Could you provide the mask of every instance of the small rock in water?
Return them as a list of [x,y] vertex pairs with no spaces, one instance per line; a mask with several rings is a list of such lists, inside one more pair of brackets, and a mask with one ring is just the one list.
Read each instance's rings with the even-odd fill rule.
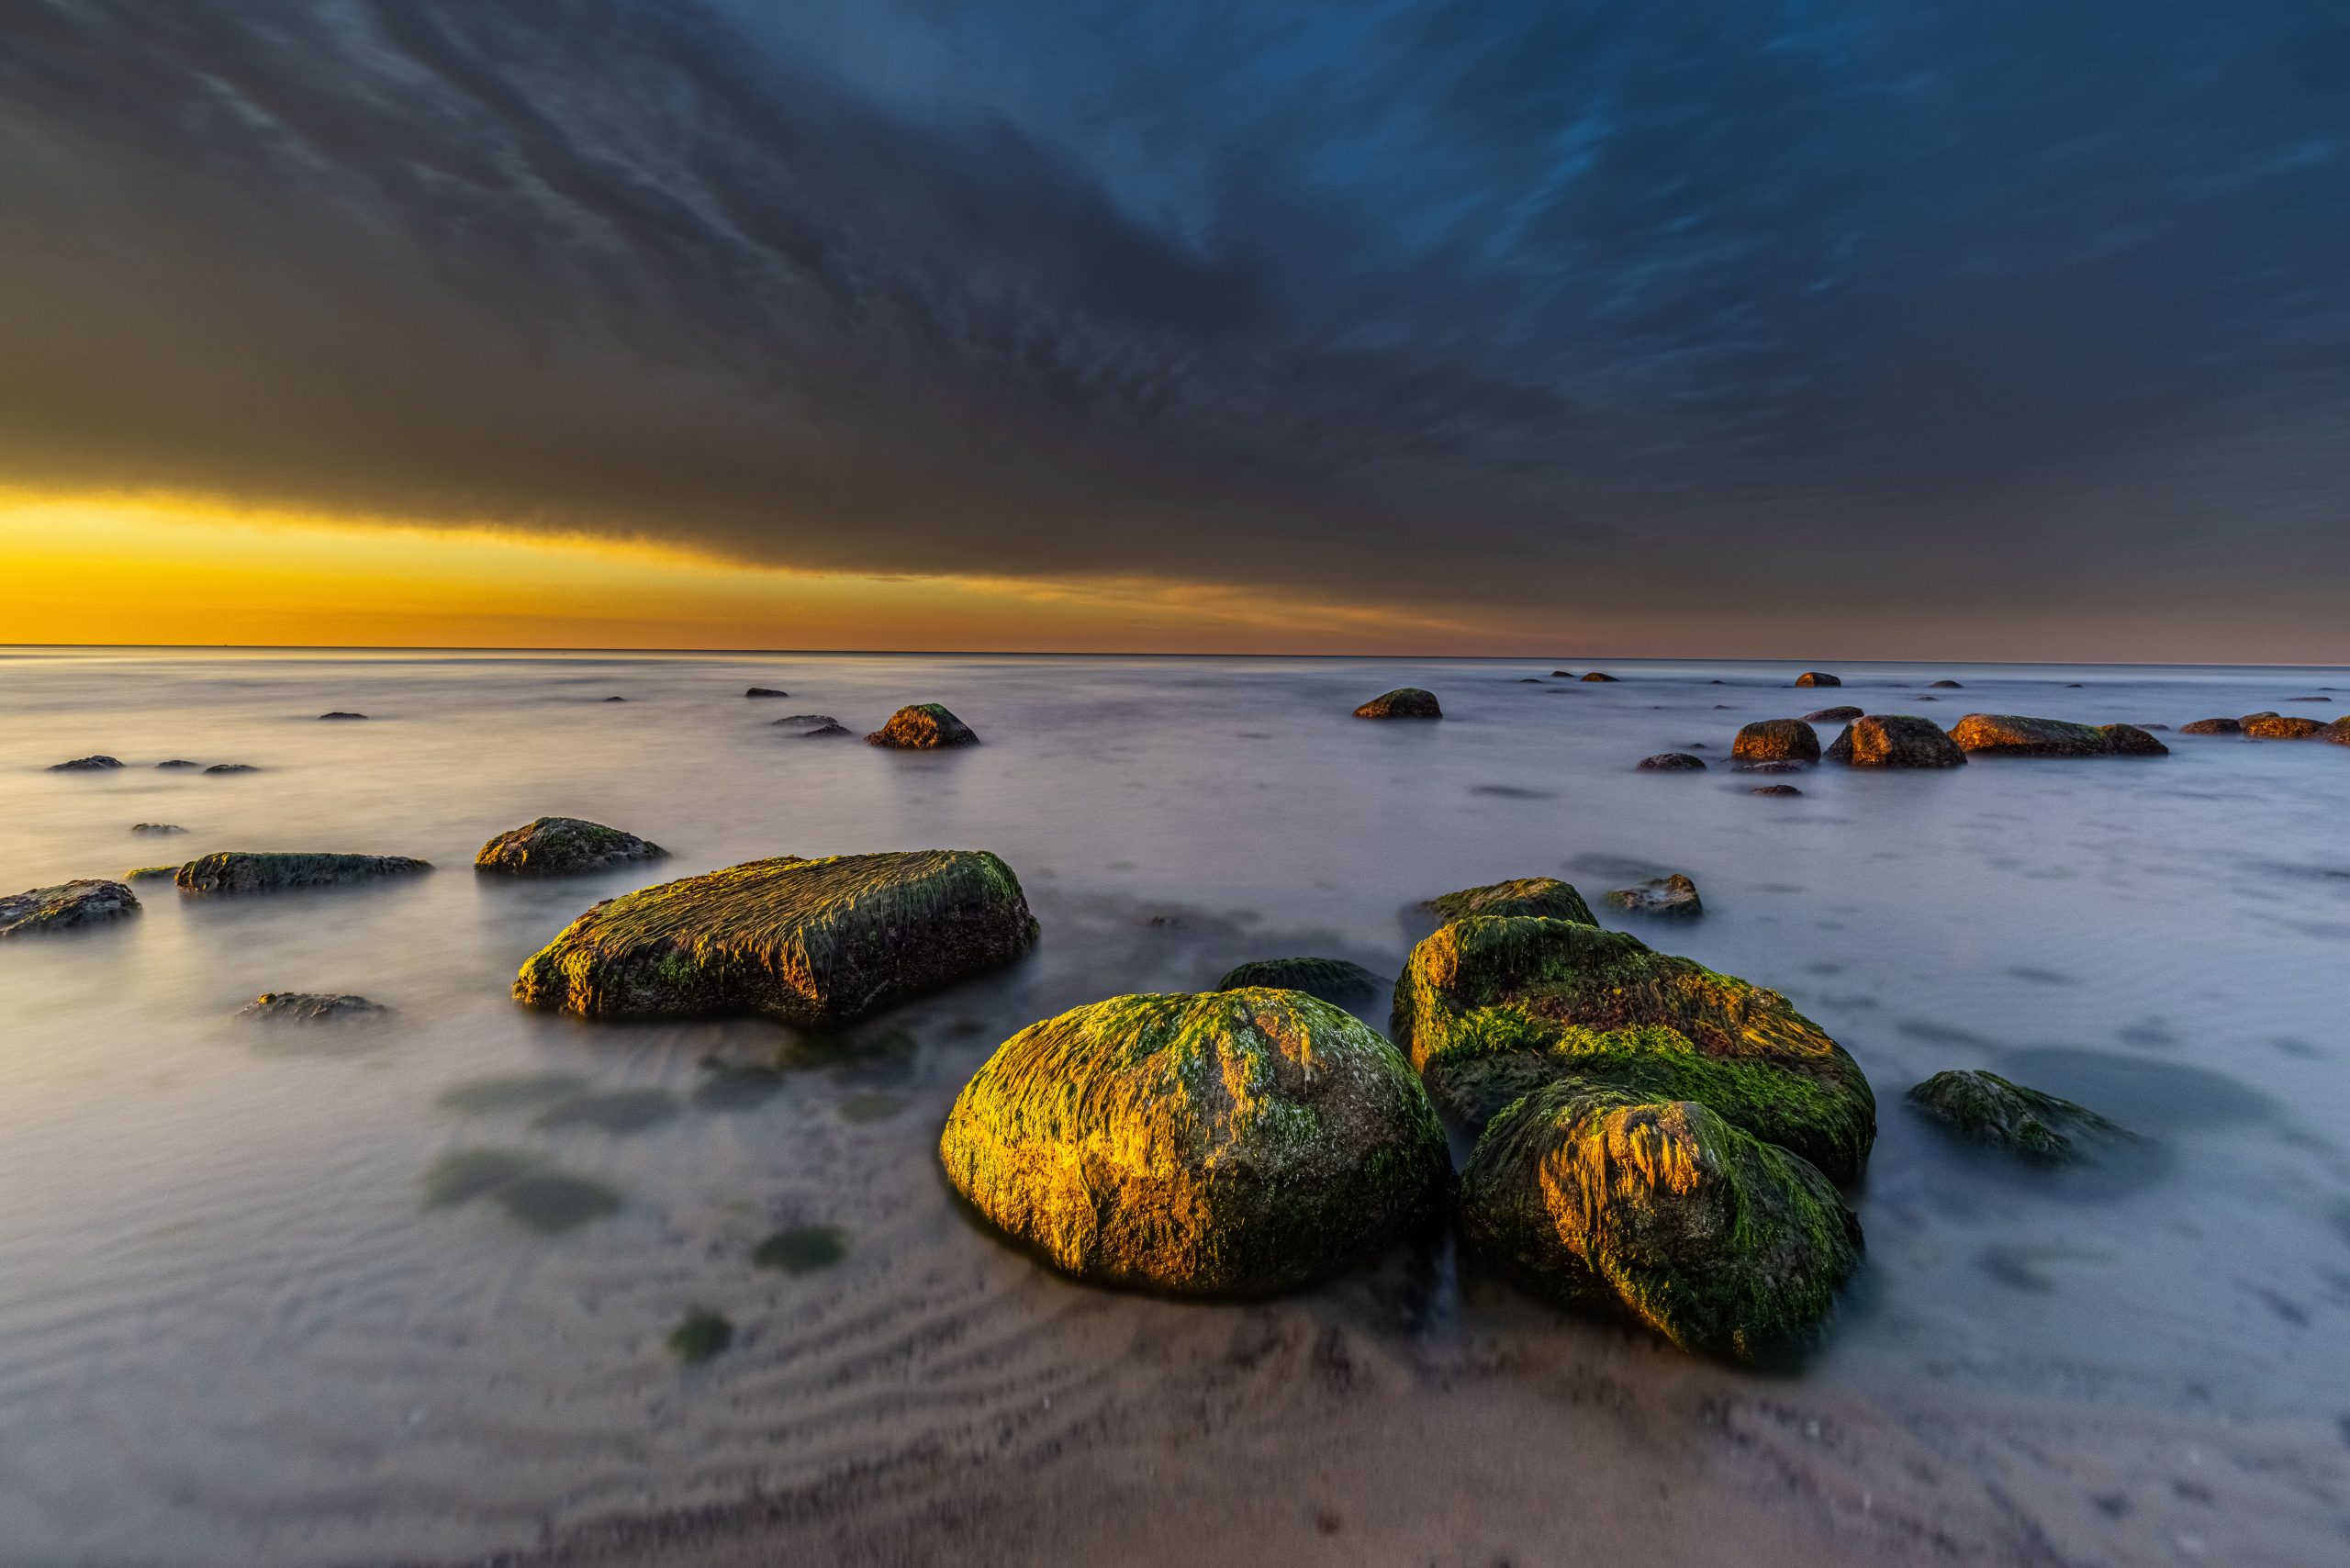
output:
[[262,994],[239,1011],[241,1016],[274,1021],[303,1023],[341,1022],[385,1014],[390,1010],[360,995],[342,993],[274,992]]
[[1375,996],[1388,982],[1361,966],[1341,959],[1307,957],[1252,961],[1239,965],[1224,975],[1213,989],[1217,991],[1259,988],[1299,991],[1340,1007]]
[[819,714],[794,714],[769,722],[776,726],[812,726],[837,725],[838,722],[834,716]]
[[367,715],[359,712],[343,711],[333,711],[318,715],[320,721],[362,721],[366,719]]
[[2253,738],[2291,740],[2310,738],[2326,727],[2318,721],[2300,716],[2283,716],[2269,711],[2245,717],[2242,722],[2242,733]]
[[837,1264],[846,1254],[846,1234],[835,1226],[804,1226],[777,1233],[759,1242],[751,1258],[755,1268],[778,1271],[797,1276]]
[[1476,916],[1531,917],[1569,921],[1592,926],[1597,924],[1585,901],[1572,885],[1551,877],[1522,878],[1452,892],[1427,901],[1426,905],[1449,923]]
[[669,1350],[682,1364],[692,1365],[705,1361],[727,1350],[733,1342],[733,1327],[730,1321],[718,1314],[697,1309],[690,1313],[668,1337],[666,1342]]
[[1583,683],[1616,683],[1618,678],[1598,671],[1584,673],[1580,678]]
[[2328,697],[2322,695],[2306,695],[2287,699],[2290,701],[2307,703],[2330,703],[2332,700]]
[[1796,762],[1780,760],[1765,760],[1735,765],[1740,772],[1773,774],[1797,773],[1805,771],[1804,765]]
[[124,874],[124,881],[168,879],[175,877],[180,868],[176,862],[173,864],[151,866],[132,868]]
[[1812,723],[1833,722],[1845,722],[1863,717],[1864,710],[1857,706],[1841,705],[1822,709],[1804,715],[1805,722]]
[[1749,790],[1749,794],[1769,797],[1799,797],[1804,793],[1799,788],[1790,785],[1772,785],[1756,787]]
[[1553,678],[1571,679],[1575,678],[1572,672],[1561,669],[1554,669],[1550,674]]
[[234,894],[280,890],[293,888],[337,885],[430,870],[430,862],[403,857],[322,852],[219,852],[192,860],[182,867],[175,880],[182,891],[197,894]]
[[165,834],[184,833],[186,829],[177,824],[160,823],[134,823],[130,831],[137,834]]
[[2107,739],[2108,754],[2114,756],[2168,756],[2170,750],[2143,727],[2124,723],[2110,723],[2098,727]]
[[2016,1084],[1986,1070],[1953,1070],[1937,1073],[1908,1092],[1912,1105],[1947,1130],[1968,1140],[2009,1149],[2029,1159],[2053,1163],[2070,1162],[2082,1155],[2073,1139],[2083,1135],[2108,1139],[2130,1137],[2122,1128],[2078,1104]]
[[1834,675],[1818,671],[1807,671],[1798,676],[1795,683],[1798,688],[1830,687],[1841,687],[1842,683],[1840,678]]
[[2179,734],[2199,735],[2216,734],[2239,735],[2243,734],[2243,723],[2236,718],[2220,717],[2188,722],[2180,726]]
[[475,859],[476,869],[520,877],[551,877],[591,872],[616,865],[666,857],[666,850],[632,834],[581,819],[549,816],[493,837],[481,847]]
[[853,732],[845,726],[836,722],[830,722],[802,732],[793,737],[800,739],[851,735]]
[[106,922],[138,911],[141,906],[125,882],[84,878],[0,898],[0,938],[74,929]]
[[1641,760],[1635,767],[1639,771],[1683,771],[1706,770],[1707,765],[1703,759],[1684,752],[1672,752],[1651,756]]
[[124,766],[118,758],[102,755],[92,755],[49,766],[46,771],[95,771],[119,768]]
[[1539,685],[1543,684],[1539,678],[1520,678],[1517,683],[1522,684],[1534,684]]
[[1770,762],[1818,762],[1821,749],[1816,733],[1809,723],[1800,719],[1765,719],[1746,724],[1738,732],[1733,747],[1733,764]]
[[978,745],[979,736],[942,704],[935,702],[905,706],[897,711],[880,730],[866,735],[867,743],[884,747],[909,749],[931,749]]
[[1963,689],[1962,683],[1953,679],[1937,679],[1930,684],[1930,689]]
[[614,695],[605,697],[601,700],[606,703],[613,703],[625,702],[629,700],[622,696]]
[[155,764],[157,770],[190,770],[198,768],[201,765],[194,761],[185,759],[171,759]]
[[1852,721],[1823,754],[1824,759],[1856,767],[1935,768],[1964,766],[1968,760],[1965,753],[1941,729],[1926,719],[1908,715],[1870,715]]
[[1604,902],[1627,913],[1651,916],[1690,917],[1703,913],[1703,905],[1695,883],[1687,876],[1676,873],[1666,878],[1657,879],[1628,888],[1613,890],[1604,895]]
[[1354,716],[1368,719],[1440,719],[1443,715],[1438,700],[1431,692],[1416,688],[1401,688],[1389,691],[1364,703],[1354,710]]
[[254,765],[241,764],[218,764],[204,768],[203,772],[208,775],[223,775],[245,773],[259,770]]
[[787,698],[790,693],[782,689],[754,686],[747,689],[744,693],[745,698],[762,699],[767,698]]

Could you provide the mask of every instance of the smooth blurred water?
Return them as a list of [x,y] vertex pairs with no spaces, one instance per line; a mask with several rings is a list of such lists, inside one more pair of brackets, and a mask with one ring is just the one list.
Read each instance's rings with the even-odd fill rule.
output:
[[[1562,874],[1588,893],[1672,869],[1696,878],[1708,914],[1641,935],[1785,992],[1852,1049],[1879,1092],[1882,1136],[1859,1205],[1868,1263],[1809,1379],[1862,1389],[1947,1383],[1977,1395],[2255,1418],[2350,1413],[2350,1050],[2340,997],[2350,938],[2350,747],[2174,736],[2168,759],[1988,762],[1939,773],[1811,771],[1799,800],[1762,799],[1721,767],[1739,723],[1844,702],[1952,721],[1972,710],[2163,724],[2269,708],[2331,718],[2350,698],[2340,671],[1846,666],[1843,690],[1796,690],[1780,666],[1623,664],[1613,686],[1549,679],[1549,666],[1338,660],[28,653],[0,656],[0,892],[233,847],[422,855],[433,874],[375,887],[208,902],[141,882],[142,914],[110,927],[0,946],[0,1561],[305,1562],[482,1551],[613,1512],[723,1500],[837,1467],[1012,1401],[1106,1385],[1145,1327],[1222,1311],[1099,1294],[1053,1279],[964,1223],[934,1168],[935,1129],[959,1083],[1004,1035],[1040,1015],[1117,991],[1203,988],[1241,959],[1326,952],[1393,973],[1425,924],[1418,899],[1511,875]],[[588,903],[634,886],[756,857],[928,846],[992,848],[1023,877],[1045,936],[1017,969],[902,1009],[763,1076],[787,1036],[768,1025],[597,1027],[520,1010],[506,991],[518,963]],[[1901,1091],[1933,1070],[1984,1065],[2101,1108],[2145,1136],[2138,1154],[2089,1170],[2034,1172],[1952,1148],[1902,1109]],[[1392,1259],[1300,1300],[1404,1339],[1585,1335],[1604,1356],[1623,1336]],[[543,813],[584,815],[657,839],[673,859],[566,883],[476,878],[470,857],[493,834]],[[616,1195],[618,1211],[547,1235],[488,1201],[427,1206],[427,1174],[479,1149],[510,1150]],[[912,700],[944,700],[986,740],[966,753],[900,754],[773,727],[781,713],[827,712],[861,733]],[[360,991],[395,1010],[379,1026],[303,1032],[237,1019],[245,999],[276,989]],[[752,1268],[760,1238],[805,1224],[844,1230],[846,1257],[802,1275]],[[662,1339],[693,1305],[733,1319],[735,1349],[681,1372]],[[1400,683],[1438,692],[1443,723],[1364,723],[1350,708]],[[1641,776],[1641,756],[1701,746],[1715,772]],[[166,757],[257,765],[235,777],[155,771]],[[92,751],[130,765],[101,775],[42,770]],[[575,1094],[475,1081],[569,1074]]]

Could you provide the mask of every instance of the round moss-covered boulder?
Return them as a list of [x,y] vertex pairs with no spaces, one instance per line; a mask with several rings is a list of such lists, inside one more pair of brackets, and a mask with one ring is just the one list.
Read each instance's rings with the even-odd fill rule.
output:
[[666,850],[632,834],[581,819],[545,816],[489,839],[476,855],[476,870],[527,878],[571,875],[600,870],[613,866],[666,857]]
[[1933,722],[1911,715],[1870,715],[1852,720],[1823,755],[1826,760],[1863,767],[1942,768],[1966,765],[1967,755]]
[[1219,991],[1265,988],[1299,991],[1340,1006],[1365,1001],[1378,994],[1388,984],[1382,978],[1350,961],[1325,958],[1304,957],[1251,961],[1234,968],[1220,979],[1214,989]]
[[1399,688],[1374,698],[1354,710],[1354,716],[1368,719],[1440,719],[1443,715],[1438,700],[1433,693],[1419,688]]
[[2181,725],[2179,733],[2183,734],[2202,735],[2224,734],[2229,735],[2242,735],[2243,725],[2240,720],[2235,718],[2221,717],[2191,722]]
[[1657,953],[1632,935],[1568,921],[1481,916],[1449,924],[1416,946],[1397,985],[1391,1029],[1443,1112],[1473,1128],[1517,1097],[1547,1083],[1569,1080],[1620,1088],[1642,1099],[1698,1101],[1751,1134],[1796,1152],[1841,1182],[1857,1176],[1875,1136],[1874,1097],[1858,1065],[1835,1041],[1778,994],[1681,958]]
[[2325,726],[2316,720],[2301,716],[2287,716],[2270,712],[2247,716],[2241,721],[2241,732],[2247,736],[2261,739],[2298,740],[2313,737]]
[[140,902],[123,881],[100,879],[82,879],[0,897],[0,937],[69,931],[107,922],[139,911]]
[[1949,1070],[1936,1074],[1910,1089],[1907,1099],[1921,1114],[1955,1137],[1970,1142],[2004,1149],[2042,1163],[2068,1163],[2083,1156],[2086,1144],[2127,1137],[2121,1127],[2079,1104],[2013,1082],[1994,1073],[1979,1070]]
[[1605,1087],[1560,1082],[1537,1090],[1501,1112],[1482,1135],[1461,1182],[1463,1235],[1471,1248],[1562,1304],[1628,1316],[1687,1350],[1744,1361],[1807,1338],[1825,1316],[1857,1262],[1861,1231],[1827,1177],[1803,1159],[1754,1137],[1698,1102],[1651,1101]]
[[1440,895],[1426,902],[1426,906],[1448,922],[1480,915],[1541,917],[1596,925],[1596,920],[1577,890],[1570,884],[1549,876],[1511,879]]
[[2108,755],[2121,756],[2154,756],[2169,755],[2169,748],[2146,729],[2135,725],[2117,722],[2098,726],[2106,740]]
[[1706,771],[1707,766],[1704,760],[1689,753],[1673,752],[1655,755],[1642,759],[1636,767],[1636,770],[1655,772],[1674,771]]
[[869,745],[900,749],[932,749],[978,745],[979,735],[942,704],[934,702],[901,707],[880,729],[865,736]]
[[2104,732],[2092,725],[2019,715],[1975,713],[1964,716],[1951,728],[1951,739],[1963,750],[1971,755],[2074,757],[2110,756],[2110,745]]
[[897,1001],[1008,964],[1031,947],[1038,931],[1016,877],[1002,860],[987,852],[924,850],[806,859],[791,856],[763,859],[641,890],[591,907],[523,965],[513,989],[517,999],[531,1005],[599,1018],[688,1017],[751,1014],[809,1026],[845,1024]]
[[1392,1045],[1347,1013],[1293,990],[1248,989],[1196,995],[1137,995],[1106,999],[1032,1025],[1003,1044],[959,1093],[939,1146],[947,1178],[985,1218],[1064,1271],[1081,1279],[1188,1294],[1255,1296],[1314,1282],[1390,1243],[1440,1212],[1451,1177],[1445,1137],[1417,1079]]
[[1814,763],[1820,759],[1820,745],[1811,724],[1799,719],[1780,718],[1757,721],[1745,725],[1737,733],[1732,750],[1733,764],[1777,761],[1782,762]]
[[432,868],[424,860],[403,857],[324,852],[218,852],[189,861],[181,867],[174,879],[181,891],[197,895],[241,894],[350,884],[423,872]]
[[1695,882],[1684,874],[1675,873],[1665,878],[1652,879],[1631,887],[1613,890],[1603,895],[1604,903],[1628,913],[1667,918],[1691,918],[1703,913],[1703,904]]
[[1863,717],[1864,710],[1856,706],[1847,705],[1836,705],[1816,711],[1802,716],[1807,723],[1845,722]]
[[1818,687],[1835,688],[1842,686],[1841,678],[1832,674],[1817,671],[1808,671],[1797,676],[1795,684],[1800,688],[1813,688]]

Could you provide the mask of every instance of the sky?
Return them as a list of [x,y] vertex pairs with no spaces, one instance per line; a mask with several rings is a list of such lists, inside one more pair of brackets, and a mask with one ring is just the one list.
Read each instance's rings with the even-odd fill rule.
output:
[[2300,0],[1535,2],[750,0],[0,0],[0,641],[1669,655],[2350,662],[2350,10]]

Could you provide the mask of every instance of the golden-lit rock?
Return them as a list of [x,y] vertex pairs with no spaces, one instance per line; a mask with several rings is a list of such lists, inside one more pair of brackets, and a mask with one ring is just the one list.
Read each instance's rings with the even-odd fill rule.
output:
[[1807,671],[1798,676],[1795,683],[1799,688],[1825,687],[1830,688],[1841,687],[1842,683],[1840,678],[1834,675],[1818,671]]
[[2311,738],[2326,727],[2318,721],[2301,716],[2285,716],[2271,711],[2244,717],[2241,722],[2241,732],[2249,737],[2263,739],[2295,740]]
[[1520,878],[1449,893],[1427,901],[1426,906],[1449,922],[1478,915],[1531,916],[1597,924],[1595,918],[1577,890],[1570,884],[1550,877]]
[[617,865],[666,857],[665,848],[633,834],[579,818],[543,817],[491,838],[477,852],[474,864],[478,870],[530,879],[580,874]]
[[880,729],[864,737],[869,745],[901,749],[932,749],[978,745],[979,735],[942,704],[934,702],[901,707]]
[[1974,713],[1964,716],[1949,732],[1953,742],[1971,756],[1981,755],[2048,757],[2083,757],[2112,755],[2109,736],[2096,726],[2020,715]]
[[1429,690],[1415,688],[1399,688],[1382,694],[1354,709],[1354,716],[1368,719],[1440,719],[1443,715],[1438,700]]
[[1736,734],[1732,755],[1733,764],[1774,761],[1818,763],[1821,754],[1817,734],[1809,723],[1796,718],[1764,719],[1745,724]]
[[1856,767],[1935,768],[1964,766],[1968,757],[1951,737],[1927,719],[1908,715],[1870,715],[1853,720],[1822,755],[1825,760]]
[[199,895],[242,894],[351,884],[431,870],[429,861],[404,857],[323,852],[219,852],[187,861],[174,879],[181,891]]

